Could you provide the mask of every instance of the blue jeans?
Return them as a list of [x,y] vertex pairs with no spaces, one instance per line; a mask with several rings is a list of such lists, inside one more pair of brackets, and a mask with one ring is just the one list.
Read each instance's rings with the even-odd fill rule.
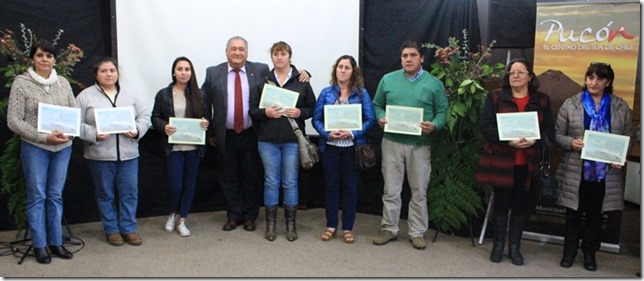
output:
[[280,184],[283,188],[284,202],[285,206],[294,207],[298,205],[298,185],[299,161],[298,142],[278,143],[264,142],[260,141],[258,144],[259,153],[263,163],[265,173],[264,176],[264,205],[268,207],[273,207],[277,205],[279,201],[279,190]]
[[199,168],[200,160],[198,150],[192,150],[190,151],[174,151],[169,154],[167,161],[167,174],[169,181],[170,200],[169,205],[169,211],[172,213],[180,213],[180,218],[187,218],[189,212],[192,204],[195,193],[195,188],[197,173]]
[[72,150],[70,146],[56,152],[52,152],[23,141],[21,144],[21,150],[20,155],[25,179],[27,195],[27,203],[26,210],[29,228],[31,232],[32,244],[33,248],[42,248],[47,245],[54,246],[58,246],[62,245],[62,221],[63,203],[62,194],[65,184],[68,166]]
[[[107,235],[120,233],[125,234],[136,232],[137,227],[136,214],[138,199],[138,158],[124,161],[106,161],[88,160],[90,169],[95,185],[95,194],[99,211],[105,234]],[[118,192],[118,207],[117,209],[115,191]]]
[[354,146],[346,147],[339,147],[327,145],[326,151],[322,155],[322,163],[324,171],[325,183],[325,200],[327,227],[333,228],[337,228],[338,224],[338,214],[340,202],[340,189],[342,188],[343,192],[342,197],[343,206],[342,219],[342,230],[352,230],[354,225],[357,205],[357,194],[359,174],[355,166],[355,150]]

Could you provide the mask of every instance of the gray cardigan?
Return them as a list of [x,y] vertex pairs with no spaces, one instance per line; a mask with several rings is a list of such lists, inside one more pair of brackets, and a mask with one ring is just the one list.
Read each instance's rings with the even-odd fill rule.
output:
[[110,161],[123,160],[130,160],[139,157],[138,144],[138,140],[143,137],[151,126],[150,115],[150,111],[137,96],[125,88],[121,88],[117,94],[115,103],[116,107],[123,107],[132,106],[134,109],[135,121],[138,132],[137,138],[130,138],[126,137],[122,134],[111,135],[107,140],[101,141],[97,141],[97,133],[94,112],[94,108],[108,108],[113,107],[111,100],[103,93],[99,90],[98,86],[94,85],[82,91],[76,98],[81,110],[81,137],[84,141],[84,158],[92,160]]
[[12,85],[9,100],[7,114],[7,122],[8,128],[21,137],[21,139],[45,150],[55,152],[72,145],[71,141],[60,144],[47,144],[47,133],[41,133],[37,132],[38,102],[55,105],[70,107],[78,107],[75,100],[70,84],[65,78],[58,76],[58,81],[50,86],[49,91],[45,91],[42,85],[33,79],[27,72],[16,77]]
[[[584,109],[581,100],[581,93],[565,100],[559,111],[555,126],[556,142],[563,150],[560,163],[557,170],[557,179],[559,183],[559,192],[558,205],[576,210],[579,208],[579,187],[582,175],[582,162],[580,151],[572,151],[570,144],[573,139],[584,135]],[[609,166],[606,178],[606,190],[602,208],[602,212],[624,209],[624,180],[623,173],[625,169],[613,169]],[[626,102],[616,95],[611,95],[611,103],[610,112],[611,116],[610,133],[623,135],[632,137],[632,126],[631,111]]]

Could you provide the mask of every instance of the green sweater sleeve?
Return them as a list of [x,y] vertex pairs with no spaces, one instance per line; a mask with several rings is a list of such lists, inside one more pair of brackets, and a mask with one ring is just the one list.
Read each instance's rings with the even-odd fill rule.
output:
[[446,114],[449,106],[449,102],[445,93],[444,88],[436,91],[434,95],[434,99],[435,109],[434,107],[435,115],[434,120],[432,121],[437,130],[444,128],[446,124]]
[[386,97],[384,88],[384,79],[381,79],[379,83],[372,103],[374,107],[375,111],[376,118],[376,122],[385,116]]

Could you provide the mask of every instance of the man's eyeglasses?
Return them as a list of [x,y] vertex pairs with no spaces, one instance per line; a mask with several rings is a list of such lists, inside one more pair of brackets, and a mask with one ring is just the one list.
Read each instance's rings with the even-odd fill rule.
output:
[[593,66],[600,66],[609,67],[610,69],[611,65],[606,63],[600,62],[591,62],[590,65]]
[[507,73],[510,75],[508,76],[513,76],[517,75],[519,76],[523,76],[529,73],[528,71],[511,71]]

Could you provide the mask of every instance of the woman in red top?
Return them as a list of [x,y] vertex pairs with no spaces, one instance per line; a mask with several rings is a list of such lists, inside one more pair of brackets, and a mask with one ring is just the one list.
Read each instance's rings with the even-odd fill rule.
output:
[[478,170],[475,178],[480,183],[492,185],[494,190],[494,211],[493,216],[494,240],[490,260],[496,263],[501,262],[504,248],[508,215],[511,209],[509,237],[509,255],[514,265],[523,265],[523,258],[520,252],[520,241],[522,233],[534,203],[530,195],[530,177],[536,170],[541,159],[542,141],[524,138],[508,141],[499,141],[498,128],[495,114],[502,113],[537,111],[541,136],[547,135],[550,140],[554,140],[554,122],[549,97],[538,91],[539,81],[533,72],[532,65],[525,59],[512,60],[507,66],[506,73],[503,78],[503,85],[502,90],[488,94],[479,122],[482,134],[486,140],[482,151]]

